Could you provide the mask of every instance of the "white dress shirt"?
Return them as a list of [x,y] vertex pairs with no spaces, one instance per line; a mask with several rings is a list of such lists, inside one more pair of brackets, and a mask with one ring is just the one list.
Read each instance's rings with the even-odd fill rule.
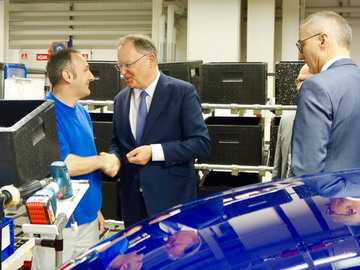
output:
[[324,65],[321,70],[321,72],[325,71],[326,70],[330,67],[330,65],[337,61],[341,59],[350,58],[349,56],[339,56],[337,57],[336,57],[330,60],[326,63]]
[[[153,82],[149,85],[147,89],[143,90],[138,89],[134,88],[131,94],[130,107],[129,119],[131,128],[131,131],[135,138],[136,138],[136,128],[138,112],[138,108],[140,104],[141,99],[140,95],[141,91],[145,91],[147,92],[146,101],[147,108],[147,112],[150,112],[149,111],[154,93],[160,76],[160,72],[158,72],[157,76]],[[152,161],[165,161],[165,158],[163,150],[161,144],[151,144],[152,150]]]

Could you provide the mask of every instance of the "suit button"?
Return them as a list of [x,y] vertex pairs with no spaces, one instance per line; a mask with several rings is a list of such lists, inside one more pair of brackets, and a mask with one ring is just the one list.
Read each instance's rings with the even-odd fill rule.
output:
[[138,178],[138,175],[135,175],[134,178],[134,180],[138,180],[139,176]]

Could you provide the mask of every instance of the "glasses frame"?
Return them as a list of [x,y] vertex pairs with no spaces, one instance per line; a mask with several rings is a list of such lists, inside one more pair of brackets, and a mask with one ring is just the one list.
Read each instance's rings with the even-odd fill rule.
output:
[[122,69],[126,69],[125,70],[129,69],[136,63],[149,54],[145,54],[133,62],[128,64],[123,65],[117,64],[115,64],[115,69],[116,67],[117,71],[121,72]]
[[321,35],[321,33],[316,33],[318,34],[315,34],[302,40],[298,40],[295,44],[297,47],[300,53],[303,53],[303,48],[301,44],[302,43],[307,40],[315,37]]
[[296,86],[297,85],[304,82],[306,80],[296,78],[295,81]]
[[326,215],[331,215],[333,214],[339,216],[351,216],[354,214],[350,213],[336,213],[329,208],[331,207],[328,207],[325,212]]

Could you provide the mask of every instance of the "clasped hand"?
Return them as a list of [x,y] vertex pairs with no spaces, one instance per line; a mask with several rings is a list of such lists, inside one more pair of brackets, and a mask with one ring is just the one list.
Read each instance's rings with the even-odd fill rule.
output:
[[126,156],[128,159],[129,163],[131,163],[139,165],[145,165],[149,162],[152,157],[152,149],[150,145],[145,145],[136,148],[128,153]]
[[103,160],[103,166],[101,166],[101,170],[107,175],[111,177],[115,177],[119,170],[121,165],[119,160],[116,156],[115,154],[111,154],[104,152],[99,153]]

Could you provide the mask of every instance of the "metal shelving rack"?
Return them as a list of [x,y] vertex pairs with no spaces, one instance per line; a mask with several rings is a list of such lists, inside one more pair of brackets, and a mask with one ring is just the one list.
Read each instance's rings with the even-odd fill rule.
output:
[[[230,111],[232,115],[242,115],[248,110],[252,111],[254,115],[260,115],[264,111],[274,111],[274,115],[281,116],[283,111],[296,110],[296,105],[266,105],[254,104],[250,105],[234,104],[216,104],[202,103],[203,114],[213,114],[216,110],[220,109],[222,110],[226,109]],[[258,172],[260,176],[265,176],[265,172],[272,172],[273,167],[265,166],[252,166],[232,165],[210,164],[195,164],[195,169],[202,171],[205,176],[208,172],[212,170],[216,170],[231,171],[231,175],[238,175],[239,172]],[[80,100],[79,103],[87,107],[88,111],[95,112],[113,112],[113,101],[108,100],[106,101],[84,100]]]

